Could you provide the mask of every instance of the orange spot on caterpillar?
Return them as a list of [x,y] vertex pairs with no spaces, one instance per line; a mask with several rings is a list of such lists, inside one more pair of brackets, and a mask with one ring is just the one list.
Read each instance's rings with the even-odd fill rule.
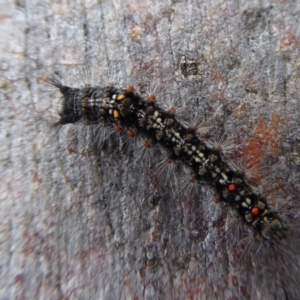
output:
[[236,189],[236,185],[232,183],[231,182],[228,186],[228,190],[231,192],[234,192]]
[[119,95],[118,95],[117,99],[118,101],[122,101],[125,97],[125,95],[121,94]]
[[114,124],[114,129],[118,132],[122,132],[123,130],[123,129],[120,125],[116,124]]
[[259,208],[255,207],[254,206],[251,210],[251,214],[254,216],[258,216],[259,214]]
[[135,90],[134,86],[131,85],[127,87],[126,91],[129,93],[131,93],[135,91]]
[[119,111],[117,110],[113,110],[113,117],[115,118],[119,118],[120,116]]

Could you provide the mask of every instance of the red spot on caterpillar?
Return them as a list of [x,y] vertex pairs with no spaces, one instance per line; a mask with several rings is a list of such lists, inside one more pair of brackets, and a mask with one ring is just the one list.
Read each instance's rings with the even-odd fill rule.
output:
[[251,214],[254,216],[258,216],[259,214],[259,208],[255,207],[254,206],[251,210]]
[[234,192],[236,189],[236,185],[232,183],[231,182],[228,186],[228,190],[231,192]]
[[114,124],[114,129],[118,132],[122,132],[123,130],[123,129],[120,125],[116,124]]
[[128,91],[126,92],[134,92],[135,90],[135,88],[134,87],[130,85],[131,86],[128,86],[126,90]]
[[156,100],[156,96],[154,95],[149,95],[147,98],[147,100],[151,102],[155,102]]
[[151,146],[150,142],[147,140],[145,140],[144,143],[144,147],[146,148],[150,148]]
[[132,129],[128,130],[128,134],[130,138],[132,138],[136,137],[136,133],[132,130],[130,130]]

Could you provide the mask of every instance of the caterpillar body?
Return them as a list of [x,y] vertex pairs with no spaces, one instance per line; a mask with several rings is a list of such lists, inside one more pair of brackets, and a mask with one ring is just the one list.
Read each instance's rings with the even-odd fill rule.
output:
[[82,122],[87,125],[102,123],[108,126],[113,126],[117,132],[127,130],[130,137],[140,135],[148,140],[148,144],[159,144],[167,153],[167,160],[180,161],[192,170],[193,179],[202,182],[206,182],[216,189],[220,200],[227,203],[238,212],[245,224],[251,229],[258,240],[262,240],[270,244],[277,244],[283,239],[288,228],[277,211],[273,210],[268,203],[266,198],[249,184],[244,174],[230,164],[220,150],[205,143],[198,135],[195,129],[187,126],[177,120],[175,110],[164,110],[158,103],[154,95],[146,96],[136,91],[132,85],[124,88],[109,84],[105,86],[95,86],[87,85],[82,88],[73,88],[63,84],[58,78],[54,77],[49,79],[50,84],[58,88],[62,95],[58,107],[58,112],[60,116],[59,124],[63,125],[71,123]]

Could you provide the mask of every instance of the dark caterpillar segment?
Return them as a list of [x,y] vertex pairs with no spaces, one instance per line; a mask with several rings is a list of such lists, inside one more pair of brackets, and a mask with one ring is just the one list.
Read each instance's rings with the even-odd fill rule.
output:
[[244,176],[228,164],[224,156],[218,150],[208,146],[196,135],[195,131],[178,122],[173,112],[162,109],[157,103],[153,97],[144,98],[131,87],[124,89],[113,86],[90,86],[80,89],[72,88],[61,85],[58,81],[52,80],[51,84],[59,88],[63,96],[58,111],[61,118],[60,124],[74,123],[81,120],[88,124],[103,122],[114,126],[117,131],[127,128],[134,134],[138,133],[157,143],[167,151],[170,159],[181,161],[193,170],[195,179],[208,182],[215,187],[221,200],[228,203],[239,212],[245,224],[249,225],[255,232],[257,237],[272,242],[277,242],[284,237],[284,233],[287,229],[278,214],[269,207],[265,198],[253,189],[247,182]]

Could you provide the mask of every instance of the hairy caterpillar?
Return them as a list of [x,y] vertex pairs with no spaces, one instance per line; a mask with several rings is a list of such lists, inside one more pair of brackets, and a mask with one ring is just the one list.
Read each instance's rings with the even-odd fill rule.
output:
[[149,94],[145,96],[136,91],[134,87],[120,88],[112,84],[104,86],[95,86],[87,85],[83,88],[74,88],[64,85],[56,76],[49,79],[50,84],[58,88],[63,96],[59,103],[58,112],[60,116],[59,124],[62,125],[71,123],[82,122],[87,125],[102,123],[106,126],[113,126],[116,132],[122,132],[127,129],[129,137],[134,138],[137,134],[148,139],[144,147],[149,148],[153,144],[159,144],[167,153],[167,161],[180,161],[191,169],[193,180],[207,182],[216,189],[221,201],[226,202],[240,214],[244,223],[252,229],[256,238],[263,240],[270,244],[276,244],[284,237],[288,228],[277,212],[271,208],[265,198],[251,187],[243,173],[229,164],[220,150],[206,144],[196,133],[194,128],[188,127],[178,121],[174,110],[164,110],[157,104],[155,95]]

